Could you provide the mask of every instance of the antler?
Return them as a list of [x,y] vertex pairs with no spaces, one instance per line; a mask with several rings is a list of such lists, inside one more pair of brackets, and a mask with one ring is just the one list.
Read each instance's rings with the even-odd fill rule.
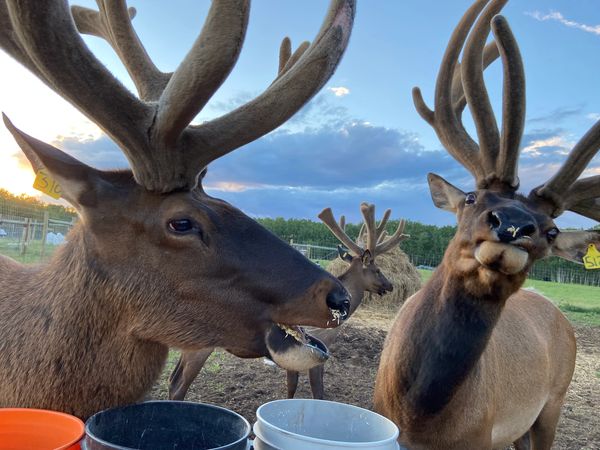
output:
[[[395,233],[386,240],[387,234],[385,227],[391,214],[391,209],[386,210],[383,217],[378,225],[376,225],[375,216],[375,205],[362,202],[360,207],[364,220],[356,242],[353,241],[345,232],[345,219],[343,215],[340,219],[340,225],[335,220],[331,208],[324,209],[318,216],[338,239],[356,256],[360,256],[367,250],[375,257],[390,250],[403,240],[410,236],[403,233],[405,225],[405,221],[401,220]],[[363,231],[366,231],[367,238],[365,248],[357,243],[362,239]]]
[[[466,12],[452,34],[441,64],[436,84],[435,97],[435,112],[427,107],[418,88],[413,88],[413,98],[417,112],[433,127],[442,143],[453,157],[474,175],[478,188],[490,188],[515,191],[518,187],[517,167],[520,141],[524,127],[525,93],[524,70],[516,42],[504,18],[496,15],[508,0],[477,0]],[[504,69],[502,132],[499,132],[483,79],[483,72],[500,55]],[[462,112],[467,103],[476,127],[479,143],[475,142],[467,133],[462,122]],[[496,42],[484,45],[491,28]],[[463,60],[459,65],[458,58],[464,45]]]
[[361,203],[361,210],[364,220],[365,227],[367,231],[367,248],[371,253],[375,257],[391,250],[402,241],[410,237],[409,235],[403,233],[406,221],[403,219],[399,221],[398,227],[393,235],[386,239],[387,235],[385,228],[391,214],[391,209],[387,209],[384,214],[378,226],[376,225],[375,216],[375,207],[373,204]]
[[549,212],[553,217],[557,217],[566,210],[570,210],[587,217],[600,221],[600,176],[593,176],[576,181],[600,148],[600,121],[598,121],[591,128],[580,140],[571,151],[567,159],[554,176],[543,185],[532,190],[529,198],[543,199],[548,206]]
[[340,220],[340,224],[337,223],[333,215],[331,208],[325,208],[319,213],[318,217],[329,229],[340,242],[348,248],[350,252],[356,256],[360,256],[365,251],[348,236],[340,225],[345,225],[345,221]]
[[[159,71],[146,52],[130,22],[136,11],[127,8],[124,0],[97,0],[99,11],[78,7],[72,8],[73,22],[66,0],[47,0],[41,9],[35,0],[0,0],[0,46],[88,116],[118,143],[129,160],[137,182],[150,190],[162,192],[192,188],[201,169],[217,158],[273,130],[284,122],[299,109],[320,89],[333,73],[347,45],[355,12],[355,0],[332,0],[329,12],[320,31],[312,45],[304,44],[292,55],[284,49],[292,46],[284,41],[282,48],[279,73],[275,81],[259,97],[224,116],[198,126],[188,126],[225,79],[237,61],[247,26],[249,11],[249,0],[214,0],[200,35],[176,71],[170,74]],[[139,100],[116,80],[88,49],[79,35],[78,28],[81,33],[92,34],[106,39],[124,63],[139,92]]]

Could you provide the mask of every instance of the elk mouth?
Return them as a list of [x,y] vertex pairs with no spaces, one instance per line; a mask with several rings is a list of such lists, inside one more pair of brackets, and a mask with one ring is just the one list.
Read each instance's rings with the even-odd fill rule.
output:
[[270,357],[275,363],[284,369],[298,371],[305,371],[322,364],[329,358],[329,353],[325,344],[318,339],[310,335],[301,326],[292,326],[278,323],[271,326],[267,333],[266,342]]
[[513,275],[521,272],[526,269],[529,259],[529,251],[531,244],[527,239],[520,239],[511,243],[504,243],[497,241],[483,241],[476,246],[474,254],[475,258],[481,265],[490,270],[500,272],[507,275]]

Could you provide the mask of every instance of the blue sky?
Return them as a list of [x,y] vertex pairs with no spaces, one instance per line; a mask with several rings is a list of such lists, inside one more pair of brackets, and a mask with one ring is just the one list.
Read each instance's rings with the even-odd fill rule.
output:
[[[427,223],[446,224],[455,222],[451,214],[436,209],[431,202],[426,184],[426,172],[435,171],[466,191],[474,188],[471,178],[441,147],[432,129],[414,111],[410,88],[420,86],[430,106],[439,63],[450,33],[470,1],[410,0],[360,0],[351,41],[339,68],[323,90],[304,109],[278,130],[211,164],[206,184],[211,194],[226,199],[253,216],[316,218],[316,214],[327,205],[356,222],[361,201],[373,202],[381,209],[392,208],[393,215]],[[546,180],[555,171],[569,149],[600,117],[600,92],[597,82],[600,65],[600,11],[597,0],[512,0],[504,10],[520,45],[527,77],[527,120],[520,163],[520,175],[524,192]],[[245,44],[235,69],[196,120],[201,121],[216,117],[258,95],[272,80],[276,72],[279,43],[288,34],[295,45],[316,35],[328,6],[326,1],[254,0]],[[99,168],[118,168],[128,164],[118,149],[105,135],[1,53],[0,107],[21,129],[68,151],[84,161]],[[186,1],[130,0],[139,12],[133,24],[157,66],[166,71],[176,68],[201,29],[210,2],[206,1]],[[18,149],[4,130],[0,131],[0,187],[30,193],[33,174],[19,155]],[[95,38],[85,38],[94,52],[127,87],[134,88],[119,60],[105,43]],[[486,79],[494,107],[499,109],[501,89],[500,64],[496,62],[488,71]],[[568,213],[558,223],[563,226],[589,226],[595,223]],[[600,174],[600,158],[596,158],[585,175]],[[73,3],[93,7],[93,2],[79,0]],[[467,118],[467,129],[474,131]]]

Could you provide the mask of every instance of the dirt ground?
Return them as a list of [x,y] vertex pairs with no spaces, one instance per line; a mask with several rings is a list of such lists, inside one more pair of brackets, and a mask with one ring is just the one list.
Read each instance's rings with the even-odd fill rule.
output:
[[[393,313],[370,308],[359,310],[349,323],[345,325],[338,341],[331,349],[332,356],[326,365],[325,386],[327,399],[353,404],[365,408],[371,408],[375,377],[385,336],[393,318]],[[256,409],[263,403],[286,397],[285,372],[279,368],[267,365],[261,360],[242,360],[223,352],[213,354],[189,391],[186,400],[212,403],[234,410],[253,423]],[[554,449],[600,449],[600,328],[576,326],[578,345],[577,365],[557,432]],[[167,378],[177,357],[174,353],[159,382],[155,387],[151,396],[158,399],[167,399]],[[301,376],[296,397],[311,398],[308,377]]]

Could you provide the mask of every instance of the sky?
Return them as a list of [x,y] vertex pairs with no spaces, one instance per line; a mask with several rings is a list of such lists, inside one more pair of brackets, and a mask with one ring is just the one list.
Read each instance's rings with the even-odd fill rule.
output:
[[[353,32],[348,48],[335,74],[313,100],[283,126],[211,164],[204,184],[209,194],[225,199],[252,216],[315,219],[320,210],[330,205],[336,215],[345,214],[350,221],[358,222],[361,201],[374,202],[380,212],[391,207],[393,219],[401,217],[426,223],[442,225],[455,223],[453,215],[433,207],[425,178],[428,172],[436,172],[466,192],[474,188],[472,177],[446,153],[430,126],[415,112],[411,95],[412,86],[420,86],[426,101],[432,107],[435,81],[441,57],[453,28],[471,2],[466,0],[359,0]],[[600,11],[597,0],[513,0],[503,9],[520,46],[527,78],[527,120],[523,138],[519,173],[523,193],[545,181],[556,171],[570,149],[600,117],[600,90],[597,82],[600,69]],[[127,167],[127,161],[117,146],[97,127],[7,55],[0,50],[0,107],[20,129],[61,149],[101,170]],[[244,46],[234,70],[195,120],[195,124],[219,116],[259,95],[275,77],[280,39],[289,35],[294,46],[316,35],[329,5],[324,1],[254,0]],[[138,12],[133,25],[156,65],[165,72],[176,69],[200,31],[211,2],[203,0],[129,0]],[[0,187],[15,193],[42,195],[31,188],[35,175],[4,126],[0,126]],[[99,38],[85,37],[86,43],[103,63],[132,91],[134,85],[110,47]],[[498,61],[486,71],[486,82],[497,117],[501,114],[501,69]],[[568,212],[557,221],[561,227],[589,227],[597,223]],[[595,158],[583,176],[600,174],[600,157]],[[71,3],[95,8],[94,1],[78,0]],[[466,129],[474,135],[474,127],[465,113]]]

